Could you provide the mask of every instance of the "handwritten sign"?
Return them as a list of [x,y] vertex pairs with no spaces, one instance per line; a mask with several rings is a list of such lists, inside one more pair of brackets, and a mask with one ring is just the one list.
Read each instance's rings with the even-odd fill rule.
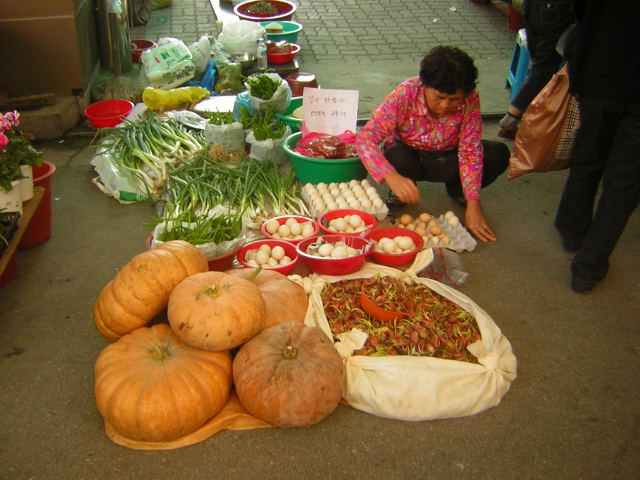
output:
[[303,91],[303,115],[304,129],[308,132],[313,132],[334,135],[339,135],[348,130],[356,133],[359,94],[358,90],[345,90],[323,89],[305,87]]

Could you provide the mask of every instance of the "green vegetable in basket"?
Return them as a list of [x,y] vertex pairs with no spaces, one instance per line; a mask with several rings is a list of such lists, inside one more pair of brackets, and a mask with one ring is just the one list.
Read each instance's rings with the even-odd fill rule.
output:
[[246,83],[247,83],[250,95],[265,100],[271,99],[281,83],[275,80],[265,73],[256,73],[247,77]]

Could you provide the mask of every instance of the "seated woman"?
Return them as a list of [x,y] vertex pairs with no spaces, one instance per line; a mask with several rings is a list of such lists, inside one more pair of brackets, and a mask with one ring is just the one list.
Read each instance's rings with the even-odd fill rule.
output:
[[510,153],[508,147],[502,142],[482,140],[482,122],[478,92],[475,90],[478,72],[471,57],[457,47],[439,46],[432,49],[421,61],[419,76],[404,81],[389,94],[380,106],[373,111],[370,119],[357,136],[356,149],[369,174],[379,183],[385,182],[391,191],[387,202],[390,208],[421,201],[416,181],[444,182],[448,194],[462,205],[466,205],[465,227],[481,241],[496,240],[495,236],[485,220],[479,202],[481,188],[490,184],[507,169]]

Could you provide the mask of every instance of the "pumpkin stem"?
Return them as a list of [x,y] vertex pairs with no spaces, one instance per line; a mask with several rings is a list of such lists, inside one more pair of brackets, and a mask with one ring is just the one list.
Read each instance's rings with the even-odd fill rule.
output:
[[210,296],[214,297],[220,294],[220,292],[217,286],[212,284],[211,285],[207,285],[202,288],[196,295],[196,300],[200,298],[200,296],[201,296],[206,293]]
[[294,346],[288,345],[282,352],[284,358],[288,359],[292,359],[296,358],[297,354],[297,350]]
[[164,346],[157,345],[153,347],[152,352],[152,358],[155,360],[161,361],[165,359],[170,357],[170,355],[168,351]]
[[255,279],[262,269],[262,265],[259,265],[252,273],[248,279],[249,281],[253,281]]

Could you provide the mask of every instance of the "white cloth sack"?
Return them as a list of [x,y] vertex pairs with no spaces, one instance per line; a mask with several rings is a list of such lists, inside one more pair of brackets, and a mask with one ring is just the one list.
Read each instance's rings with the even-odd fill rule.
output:
[[427,357],[405,356],[368,357],[351,354],[358,348],[356,337],[354,344],[345,346],[337,342],[336,346],[343,356],[345,364],[344,398],[353,408],[382,417],[408,421],[419,421],[462,417],[475,414],[497,405],[509,389],[516,376],[517,362],[509,342],[488,314],[466,296],[450,287],[430,279],[416,277],[414,273],[424,268],[427,249],[421,252],[410,269],[405,272],[368,262],[358,273],[342,276],[323,276],[315,274],[307,278],[295,278],[310,293],[310,305],[305,320],[306,324],[320,328],[333,339],[323,308],[320,294],[326,282],[330,283],[349,278],[368,278],[377,274],[407,279],[424,284],[436,292],[457,303],[475,318],[479,326],[482,338],[467,349],[479,358],[479,364]]

